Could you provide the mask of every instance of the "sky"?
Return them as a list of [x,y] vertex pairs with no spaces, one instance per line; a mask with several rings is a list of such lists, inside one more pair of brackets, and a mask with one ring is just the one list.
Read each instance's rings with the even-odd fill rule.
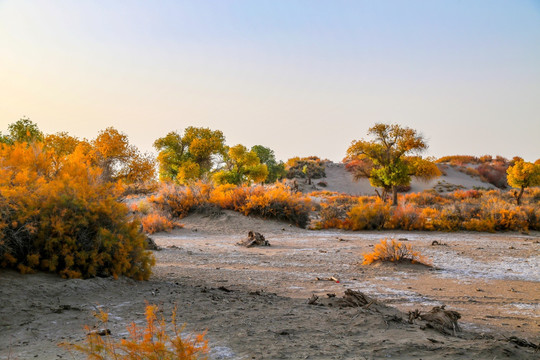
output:
[[6,133],[8,125],[25,116],[31,119],[46,133],[65,131],[82,138],[95,138],[100,130],[113,126],[128,135],[131,143],[143,151],[153,151],[152,142],[172,131],[182,132],[188,126],[207,127],[224,132],[227,144],[264,145],[274,150],[278,159],[314,155],[341,162],[352,140],[367,139],[367,130],[376,123],[395,123],[415,129],[424,135],[430,145],[426,155],[437,157],[454,154],[520,156],[531,162],[540,158],[540,0],[374,0],[370,1],[354,0],[194,0],[190,1],[84,0],[0,0],[0,131]]

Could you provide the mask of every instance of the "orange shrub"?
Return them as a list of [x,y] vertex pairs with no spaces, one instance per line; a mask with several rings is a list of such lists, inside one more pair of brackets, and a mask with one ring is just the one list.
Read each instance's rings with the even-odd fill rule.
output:
[[404,197],[405,202],[423,206],[439,204],[440,205],[450,203],[449,199],[442,196],[433,191],[424,191],[422,192],[406,194]]
[[210,194],[209,202],[222,208],[223,209],[235,210],[238,211],[246,202],[249,195],[250,187],[240,187],[233,184],[224,184],[226,185],[221,185],[212,190]]
[[457,190],[452,193],[448,194],[449,197],[459,201],[472,198],[473,199],[477,199],[477,198],[481,197],[482,193],[480,191],[476,190]]
[[210,186],[199,181],[191,186],[183,186],[172,184],[163,184],[157,195],[150,197],[150,202],[156,205],[158,209],[175,217],[182,218],[188,215],[190,211],[191,211],[201,204],[208,201]]
[[390,242],[386,239],[382,239],[380,243],[375,245],[373,251],[370,253],[364,254],[364,260],[362,265],[368,265],[377,262],[405,262],[418,263],[426,265],[430,265],[427,259],[418,252],[413,250],[411,245],[401,243],[392,238]]
[[442,157],[435,162],[440,163],[450,163],[451,165],[462,166],[466,164],[476,164],[480,162],[480,161],[477,157],[473,156],[465,155],[453,155],[451,156],[446,156]]
[[352,230],[379,230],[384,228],[390,217],[390,203],[385,203],[377,199],[374,203],[360,204],[353,207],[348,213],[344,225],[345,228]]
[[51,150],[46,150],[41,143],[16,143],[12,145],[0,145],[0,267],[12,267],[25,273],[40,270],[58,273],[64,277],[120,276],[124,275],[139,279],[148,279],[154,260],[150,252],[145,250],[144,236],[140,231],[138,221],[130,220],[127,206],[117,200],[123,188],[116,183],[103,182],[100,169],[92,166],[91,161],[80,147],[66,157],[60,167],[52,164]]
[[145,232],[151,234],[158,232],[167,231],[167,232],[177,227],[182,227],[182,226],[172,221],[166,217],[157,213],[152,213],[143,217],[141,220],[142,225]]
[[165,184],[159,194],[150,199],[158,208],[158,209],[175,217],[184,217],[191,211],[210,205],[240,212],[246,215],[251,215],[281,220],[289,221],[301,227],[305,227],[309,219],[309,213],[311,209],[311,202],[309,198],[299,193],[292,191],[282,184],[269,185],[265,186],[260,185],[251,187],[247,186],[223,185],[214,188],[206,184],[199,183],[188,187],[183,187]]
[[425,218],[421,214],[418,208],[410,204],[398,206],[392,210],[388,225],[387,223],[387,228],[393,229],[412,230],[425,230]]
[[[205,333],[183,338],[180,334],[184,327],[178,327],[176,320],[176,307],[172,316],[172,331],[167,331],[167,325],[163,315],[157,316],[159,310],[157,305],[147,305],[145,311],[146,327],[142,328],[133,323],[127,327],[129,338],[118,341],[114,339],[108,334],[101,336],[87,326],[85,328],[88,333],[85,344],[60,344],[64,347],[80,352],[86,355],[88,359],[107,359],[130,360],[148,359],[173,360],[193,360],[206,358],[208,351],[208,343],[205,338]],[[107,328],[108,314],[100,310],[95,316],[100,320],[100,327]]]
[[291,192],[284,184],[277,184],[272,186],[258,186],[249,188],[249,194],[246,198],[245,203],[236,210],[246,215],[252,215],[281,220],[290,221],[303,228],[307,225],[309,218],[309,213],[311,209],[311,202],[309,198],[304,196],[300,193]]

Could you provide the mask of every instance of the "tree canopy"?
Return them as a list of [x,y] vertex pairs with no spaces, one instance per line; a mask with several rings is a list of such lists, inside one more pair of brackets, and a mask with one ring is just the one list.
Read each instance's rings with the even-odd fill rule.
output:
[[214,174],[214,180],[219,184],[234,184],[238,185],[251,182],[260,183],[264,181],[268,175],[268,170],[267,165],[262,164],[255,151],[249,150],[244,146],[239,144],[230,148],[229,149],[225,158],[225,165],[223,169]]
[[367,133],[374,138],[370,140],[355,140],[348,149],[346,160],[355,162],[354,170],[355,178],[368,178],[372,186],[382,188],[383,192],[380,196],[386,200],[386,195],[392,190],[393,198],[393,204],[397,206],[397,186],[409,185],[412,176],[425,180],[433,179],[441,174],[434,162],[429,159],[422,158],[419,154],[426,150],[428,146],[423,136],[413,129],[395,124],[388,124],[376,123]]
[[270,148],[259,145],[255,145],[250,149],[257,155],[260,160],[261,164],[266,164],[268,171],[268,175],[264,183],[273,183],[277,181],[282,179],[286,175],[285,164],[281,161],[277,162],[275,156],[274,151]]
[[154,142],[154,146],[158,151],[159,174],[161,180],[173,181],[182,184],[188,183],[189,181],[200,178],[208,174],[211,170],[215,168],[219,158],[225,156],[225,138],[222,132],[218,130],[213,130],[206,128],[189,127],[185,129],[183,136],[175,132],[170,132],[164,137],[158,139]]
[[148,155],[143,154],[134,146],[129,144],[128,136],[111,127],[101,131],[93,141],[81,140],[64,132],[53,134],[45,134],[39,129],[38,125],[26,117],[8,126],[8,135],[0,135],[0,142],[10,146],[25,143],[29,145],[39,144],[40,149],[46,153],[51,165],[50,170],[52,174],[57,174],[65,164],[66,159],[78,149],[92,160],[91,165],[101,169],[101,179],[106,182],[113,182],[120,181],[125,185],[139,185],[154,178],[154,160]]
[[522,195],[525,189],[526,188],[534,186],[540,186],[540,164],[535,164],[528,162],[526,162],[520,159],[507,169],[507,180],[509,185],[515,188],[519,188],[521,190],[515,195],[516,199],[517,205],[520,205]]
[[0,143],[4,143],[11,144],[18,142],[25,142],[30,143],[36,141],[42,141],[44,136],[42,132],[39,129],[37,125],[27,118],[23,118],[13,123],[8,125],[8,134],[3,136],[0,132]]

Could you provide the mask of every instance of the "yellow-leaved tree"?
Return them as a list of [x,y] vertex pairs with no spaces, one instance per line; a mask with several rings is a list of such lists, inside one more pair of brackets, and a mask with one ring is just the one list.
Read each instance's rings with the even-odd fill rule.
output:
[[519,160],[514,163],[515,164],[507,169],[507,180],[509,185],[515,188],[521,189],[515,195],[517,205],[520,205],[522,196],[526,188],[534,186],[540,186],[540,164],[534,164],[523,160]]

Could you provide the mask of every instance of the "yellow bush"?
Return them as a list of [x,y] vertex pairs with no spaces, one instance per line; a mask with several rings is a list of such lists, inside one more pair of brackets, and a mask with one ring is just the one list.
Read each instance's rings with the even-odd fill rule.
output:
[[182,187],[171,185],[164,185],[159,194],[150,199],[160,210],[170,214],[175,217],[183,217],[195,209],[209,205],[240,212],[244,214],[294,222],[297,226],[306,227],[311,209],[311,202],[309,198],[299,193],[292,192],[283,184],[264,186],[249,186],[221,185],[214,188],[208,184],[198,183],[188,187]]
[[157,213],[152,213],[143,217],[141,220],[142,225],[145,232],[151,234],[158,232],[167,231],[167,232],[177,227],[182,227],[181,225],[174,222],[169,219],[165,216],[161,215]]
[[48,150],[40,143],[16,143],[12,145],[0,145],[0,266],[18,268],[22,273],[37,270],[55,272],[65,277],[119,276],[124,275],[139,279],[149,278],[154,260],[150,252],[145,251],[144,236],[140,231],[138,221],[130,220],[127,205],[116,201],[123,189],[118,183],[103,182],[100,169],[91,165],[91,160],[82,147],[77,147],[73,153],[65,156],[61,166],[52,162],[52,150]]
[[[176,307],[172,316],[172,331],[167,331],[167,324],[163,316],[157,317],[159,310],[157,305],[147,305],[145,311],[146,327],[142,328],[133,323],[127,327],[129,338],[118,341],[114,339],[108,334],[101,336],[89,327],[84,327],[88,333],[85,344],[60,344],[64,347],[83,353],[90,359],[140,360],[144,359],[177,360],[188,360],[205,359],[208,352],[208,344],[204,333],[185,338],[181,338],[180,332],[184,329],[176,324]],[[102,327],[107,328],[108,314],[100,310],[96,315]]]
[[348,216],[345,222],[344,226],[349,229],[354,230],[377,230],[384,229],[386,224],[390,217],[390,204],[378,200],[372,203],[359,204],[355,206],[348,212]]
[[386,239],[382,239],[380,243],[375,245],[373,252],[364,254],[364,260],[362,265],[368,265],[377,262],[403,262],[420,263],[426,265],[430,265],[427,259],[422,256],[419,252],[413,250],[411,245],[404,244],[393,239],[390,242]]

